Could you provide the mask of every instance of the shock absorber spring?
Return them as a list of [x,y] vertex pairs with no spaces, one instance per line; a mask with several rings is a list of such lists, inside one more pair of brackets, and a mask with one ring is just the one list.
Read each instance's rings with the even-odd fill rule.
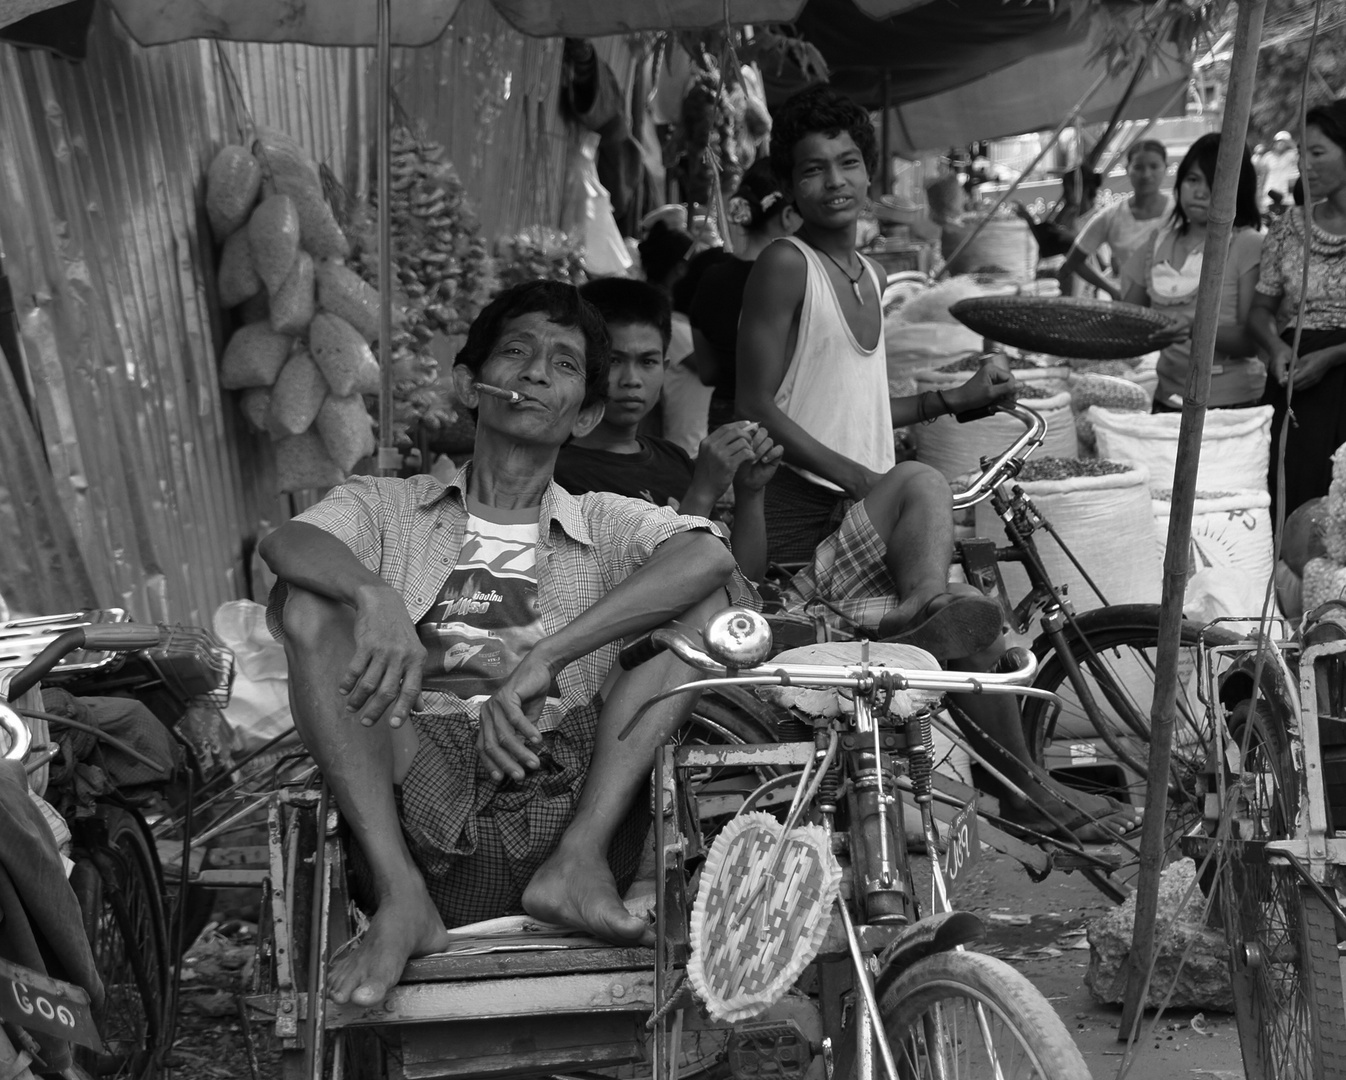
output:
[[[838,759],[835,755],[832,763],[824,773],[820,781],[817,799],[820,809],[825,813],[830,814],[835,813],[838,803],[840,780],[840,765]],[[818,741],[824,741],[821,733]],[[824,742],[819,749],[825,750]]]
[[908,719],[906,725],[910,775],[914,797],[919,800],[930,796],[934,753],[930,714],[928,710],[924,710]]

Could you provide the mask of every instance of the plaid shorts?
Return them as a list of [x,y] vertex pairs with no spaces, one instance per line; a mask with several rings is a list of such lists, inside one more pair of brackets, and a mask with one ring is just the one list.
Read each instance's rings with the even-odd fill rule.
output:
[[[414,713],[412,717],[420,745],[396,795],[405,837],[447,928],[522,912],[523,889],[554,849],[571,820],[586,778],[592,754],[599,704],[596,700],[590,707],[571,711],[556,730],[545,733],[540,768],[520,781],[494,781],[481,763],[475,744],[477,727],[465,717]],[[631,813],[612,841],[608,857],[620,891],[624,891],[636,873],[649,825],[649,798],[637,798]],[[372,902],[372,879],[356,844],[350,850],[358,900]]]
[[816,548],[811,563],[793,577],[782,593],[782,607],[787,613],[819,619],[835,631],[853,632],[860,629],[876,631],[882,619],[898,605],[897,588],[886,566],[886,544],[867,514],[863,501],[857,501],[850,506],[836,531],[827,536]]

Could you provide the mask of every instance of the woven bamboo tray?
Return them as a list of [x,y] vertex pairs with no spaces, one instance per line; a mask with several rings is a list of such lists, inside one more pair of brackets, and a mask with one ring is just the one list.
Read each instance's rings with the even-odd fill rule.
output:
[[1128,359],[1160,348],[1155,339],[1178,324],[1149,308],[1124,303],[1065,297],[994,296],[967,298],[952,305],[949,312],[970,329],[1002,344],[1030,351],[1090,360]]

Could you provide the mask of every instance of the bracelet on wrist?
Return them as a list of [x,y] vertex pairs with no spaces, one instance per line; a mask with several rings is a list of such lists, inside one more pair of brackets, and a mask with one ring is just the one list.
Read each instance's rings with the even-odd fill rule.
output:
[[935,392],[946,415],[953,415],[955,411],[950,406],[941,390],[936,390]]

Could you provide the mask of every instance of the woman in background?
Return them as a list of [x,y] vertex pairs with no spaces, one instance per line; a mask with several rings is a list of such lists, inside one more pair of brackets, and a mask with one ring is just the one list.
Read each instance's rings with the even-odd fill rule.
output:
[[1074,243],[1061,270],[1063,289],[1076,275],[1117,301],[1123,298],[1119,282],[1106,277],[1087,261],[1105,244],[1109,246],[1113,271],[1118,274],[1135,251],[1145,244],[1173,210],[1172,197],[1161,190],[1166,170],[1166,148],[1157,140],[1141,140],[1127,150],[1127,175],[1132,188],[1131,196],[1099,211],[1085,223]]
[[[1294,424],[1290,428],[1286,447],[1284,492],[1278,496],[1286,514],[1311,499],[1327,494],[1331,479],[1331,455],[1346,439],[1346,102],[1345,98],[1310,110],[1306,116],[1306,142],[1299,160],[1312,207],[1291,207],[1273,221],[1264,244],[1261,274],[1247,325],[1252,336],[1268,353],[1270,371],[1264,401],[1274,407],[1269,488],[1277,497],[1277,449],[1286,414],[1286,392],[1296,327],[1293,321],[1303,301],[1300,342],[1293,383]],[[1277,314],[1284,300],[1291,315],[1291,323],[1278,333]],[[1308,262],[1307,290],[1301,290],[1306,254]]]
[[[1190,329],[1196,313],[1197,292],[1203,263],[1220,135],[1208,134],[1196,140],[1182,160],[1175,178],[1176,203],[1170,219],[1130,259],[1122,270],[1123,297],[1127,302],[1150,307],[1182,322],[1181,338],[1163,347],[1158,364],[1159,380],[1153,407],[1155,412],[1181,410],[1190,365],[1191,351]],[[1233,225],[1222,286],[1208,406],[1230,408],[1256,405],[1263,394],[1267,369],[1255,355],[1257,345],[1245,328],[1257,284],[1262,245],[1257,197],[1257,179],[1250,155],[1245,147],[1240,170]]]
[[775,239],[793,233],[799,217],[782,192],[765,158],[749,168],[726,209],[731,227],[738,226],[734,240],[734,253],[706,270],[690,303],[690,317],[695,367],[702,383],[712,388],[708,427],[712,431],[734,419],[738,325],[746,282],[757,256]]

